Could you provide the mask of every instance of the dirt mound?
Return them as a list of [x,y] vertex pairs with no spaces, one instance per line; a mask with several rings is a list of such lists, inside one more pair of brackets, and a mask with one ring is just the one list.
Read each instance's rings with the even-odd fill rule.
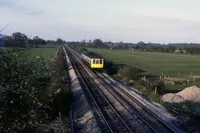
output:
[[177,93],[177,95],[180,95],[181,96],[186,100],[197,102],[200,102],[200,88],[196,87],[197,86],[193,86],[191,87],[185,88],[185,89]]
[[185,100],[182,96],[171,93],[170,93],[163,95],[161,99],[166,102],[174,103],[178,103],[186,101]]
[[196,102],[200,102],[200,88],[196,87],[197,86],[194,86],[186,88],[185,89],[175,94],[171,93],[166,94],[161,97],[161,99],[165,102],[174,103],[178,103],[186,101],[186,100]]

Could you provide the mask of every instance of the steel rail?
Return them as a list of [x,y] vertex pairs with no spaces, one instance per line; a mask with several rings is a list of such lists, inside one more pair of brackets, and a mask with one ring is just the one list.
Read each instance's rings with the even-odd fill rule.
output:
[[[88,87],[87,87],[88,89],[87,88],[88,91],[89,93],[92,97],[95,102],[97,109],[98,107],[99,112],[101,112],[100,114],[101,114],[104,120],[109,128],[110,131],[113,132],[114,132],[113,129],[114,131],[113,126],[112,128],[107,120],[109,118],[105,118],[104,114],[105,115],[103,112],[102,114],[102,110],[100,108],[102,107],[99,107],[97,101],[93,96],[94,94],[93,95],[91,91],[90,91]],[[80,67],[81,66],[76,66],[77,64],[75,65],[75,63],[74,62],[77,60],[71,59],[76,68],[77,67],[78,67],[77,70],[81,70]],[[83,76],[84,77],[82,74],[82,73],[77,71],[82,77],[83,79],[84,80]],[[122,129],[123,133],[125,131],[122,127],[123,131]],[[86,84],[86,81],[83,82],[85,82],[86,87],[87,86]],[[69,57],[72,58],[72,56]],[[117,129],[117,126],[116,127]]]
[[[112,85],[116,87],[115,88],[114,91],[119,95],[121,95],[121,97],[130,99],[128,100],[126,100],[131,107],[134,108],[133,104],[132,106],[132,101],[133,101],[138,105],[146,112],[157,120],[161,124],[168,129],[169,129],[170,132],[174,133],[178,132],[175,130],[167,124],[164,121],[154,114],[154,112],[153,112],[146,107],[139,101],[130,94],[130,92],[129,92],[125,89],[120,86],[116,85],[110,78],[105,76],[106,75],[101,74],[103,77],[100,78],[105,81],[107,83],[105,79],[109,80]],[[139,113],[138,115],[140,115]],[[147,123],[149,123],[148,121]]]

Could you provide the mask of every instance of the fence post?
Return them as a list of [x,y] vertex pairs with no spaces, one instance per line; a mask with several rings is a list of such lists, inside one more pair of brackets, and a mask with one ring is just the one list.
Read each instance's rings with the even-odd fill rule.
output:
[[155,95],[157,92],[157,87],[155,87]]
[[196,77],[194,75],[193,81],[195,81]]

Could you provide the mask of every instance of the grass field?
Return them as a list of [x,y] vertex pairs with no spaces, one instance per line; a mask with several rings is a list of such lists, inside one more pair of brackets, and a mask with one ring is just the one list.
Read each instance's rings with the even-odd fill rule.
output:
[[34,48],[30,50],[30,55],[35,57],[38,56],[43,57],[45,59],[50,59],[53,53],[56,52],[57,48],[55,47],[51,48]]
[[117,64],[121,64],[130,65],[140,68],[154,75],[161,75],[162,72],[167,75],[172,76],[178,76],[182,77],[183,76],[190,75],[191,73],[195,75],[200,75],[200,56],[196,55],[191,55],[177,54],[167,53],[149,52],[129,51],[122,50],[118,50],[98,49],[90,48],[88,50],[99,54],[107,60],[110,60]]

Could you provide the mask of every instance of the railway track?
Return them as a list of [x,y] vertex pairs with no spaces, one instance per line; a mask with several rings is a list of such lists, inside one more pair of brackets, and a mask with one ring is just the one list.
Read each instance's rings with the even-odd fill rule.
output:
[[71,61],[79,78],[83,88],[91,103],[96,109],[95,114],[102,129],[102,132],[143,132],[168,133],[173,132],[171,133],[177,132],[157,117],[151,112],[146,108],[141,105],[140,102],[135,99],[125,90],[113,83],[109,78],[104,75],[100,74],[99,73],[95,74],[80,60],[80,56],[69,48],[65,48],[68,52]]
[[[91,103],[92,101],[95,105],[98,111],[98,112],[94,113],[96,114],[98,118],[98,122],[100,123],[100,127],[103,127],[102,132],[121,132],[125,133],[128,132],[132,132],[120,116],[114,109],[103,95],[96,89],[93,88],[97,87],[93,80],[87,73],[82,65],[80,65],[73,54],[73,53],[68,52],[70,56],[71,61],[75,69],[76,73],[78,76],[79,77],[83,77],[79,79],[84,89],[90,96],[92,100],[90,100]],[[114,118],[116,119],[113,119]]]
[[177,130],[172,127],[171,127],[161,119],[155,115],[155,114],[142,104],[135,98],[131,94],[130,92],[129,92],[125,89],[121,87],[117,84],[114,82],[108,77],[103,74],[97,73],[98,77],[100,78],[102,82],[106,83],[106,85],[110,92],[118,98],[119,98],[122,103],[129,107],[129,111],[130,109],[132,113],[137,115],[145,124],[147,124],[150,129],[154,132],[160,133],[160,132],[164,133],[173,132],[179,132],[179,130]]

